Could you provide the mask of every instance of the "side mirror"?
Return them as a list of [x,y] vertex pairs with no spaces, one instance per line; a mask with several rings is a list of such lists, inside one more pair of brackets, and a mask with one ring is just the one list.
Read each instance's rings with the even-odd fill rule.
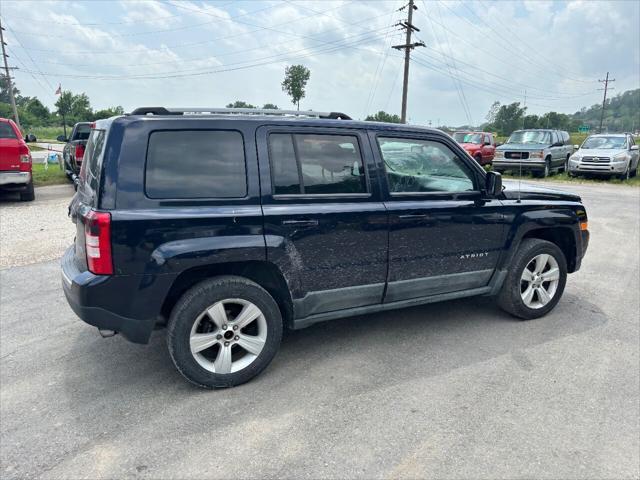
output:
[[635,151],[639,150],[640,148],[638,145],[632,145],[630,150]]
[[552,147],[556,147],[563,146],[563,142],[556,142],[551,145]]
[[491,142],[487,141],[485,141],[484,144],[486,146],[491,146]]
[[495,197],[499,196],[502,192],[502,181],[501,174],[493,171],[486,172],[485,183],[485,187],[487,194],[491,197]]
[[579,145],[573,145],[574,150],[578,150],[579,149]]
[[57,141],[65,143],[68,141],[66,137],[64,135],[60,135],[57,138],[56,137]]

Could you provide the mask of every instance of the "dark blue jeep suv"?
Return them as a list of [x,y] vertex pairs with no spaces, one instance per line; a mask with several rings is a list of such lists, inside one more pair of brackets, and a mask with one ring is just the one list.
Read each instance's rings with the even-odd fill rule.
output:
[[70,214],[78,229],[75,242],[62,259],[63,288],[69,304],[80,318],[107,334],[120,333],[133,342],[146,343],[155,327],[166,326],[168,349],[177,368],[189,381],[206,388],[243,384],[263,370],[276,355],[284,328],[301,328],[321,321],[475,295],[495,295],[501,307],[519,318],[530,319],[544,315],[557,305],[569,274],[578,270],[588,244],[587,215],[578,196],[537,187],[503,188],[500,174],[486,172],[447,135],[437,130],[404,125],[354,121],[339,113],[209,109],[181,109],[140,108],[130,114],[96,122],[91,132]]

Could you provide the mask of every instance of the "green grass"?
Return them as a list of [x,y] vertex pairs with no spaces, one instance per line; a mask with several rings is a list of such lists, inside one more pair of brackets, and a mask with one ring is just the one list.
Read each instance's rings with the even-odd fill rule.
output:
[[49,164],[47,171],[44,164],[33,164],[32,168],[34,185],[35,187],[50,185],[69,183],[69,181],[64,173],[57,164]]
[[628,180],[624,181],[618,178],[596,177],[583,177],[585,176],[571,177],[564,173],[553,174],[546,178],[546,179],[533,177],[531,174],[523,173],[521,177],[515,174],[505,172],[502,178],[513,180],[520,178],[524,180],[537,180],[542,181],[570,183],[579,184],[611,184],[625,186],[640,186],[640,174],[633,177]]
[[[62,126],[57,126],[53,127],[33,127],[26,129],[26,133],[30,133],[36,135],[38,142],[55,142],[58,140],[54,140],[60,135],[64,135],[64,130]],[[73,127],[67,126],[67,135],[70,134]]]

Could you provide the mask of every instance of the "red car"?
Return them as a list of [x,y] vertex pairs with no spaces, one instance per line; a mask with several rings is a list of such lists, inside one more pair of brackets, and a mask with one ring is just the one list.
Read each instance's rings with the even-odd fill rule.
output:
[[32,172],[32,159],[30,151],[24,140],[16,124],[10,119],[0,118],[0,189],[4,191],[15,191],[20,192],[20,197],[22,201],[30,201],[34,200],[34,190]]
[[453,132],[453,138],[481,165],[483,165],[492,163],[495,153],[496,146],[493,134],[485,132]]

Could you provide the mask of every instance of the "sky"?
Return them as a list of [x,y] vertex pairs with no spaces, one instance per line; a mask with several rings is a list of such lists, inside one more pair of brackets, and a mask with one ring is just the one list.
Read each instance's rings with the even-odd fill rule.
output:
[[[281,108],[295,108],[281,88],[286,65],[303,64],[312,72],[300,109],[340,111],[358,119],[380,110],[400,114],[402,91],[403,53],[390,47],[404,43],[404,33],[396,24],[407,17],[407,9],[399,10],[409,0],[270,0],[54,1],[1,0],[0,9],[11,66],[16,66],[15,81],[22,95],[37,97],[53,109],[56,87],[88,95],[95,110],[121,104],[127,112],[139,106],[194,107],[219,107],[239,99],[259,106],[273,102]],[[493,101],[526,103],[529,113],[540,114],[551,110],[570,113],[602,101],[602,82],[608,70],[613,79],[611,95],[640,87],[640,1],[485,1],[416,0],[413,23],[419,30],[412,39],[427,45],[413,50],[410,68],[408,115],[409,123],[438,126],[483,123]]]

